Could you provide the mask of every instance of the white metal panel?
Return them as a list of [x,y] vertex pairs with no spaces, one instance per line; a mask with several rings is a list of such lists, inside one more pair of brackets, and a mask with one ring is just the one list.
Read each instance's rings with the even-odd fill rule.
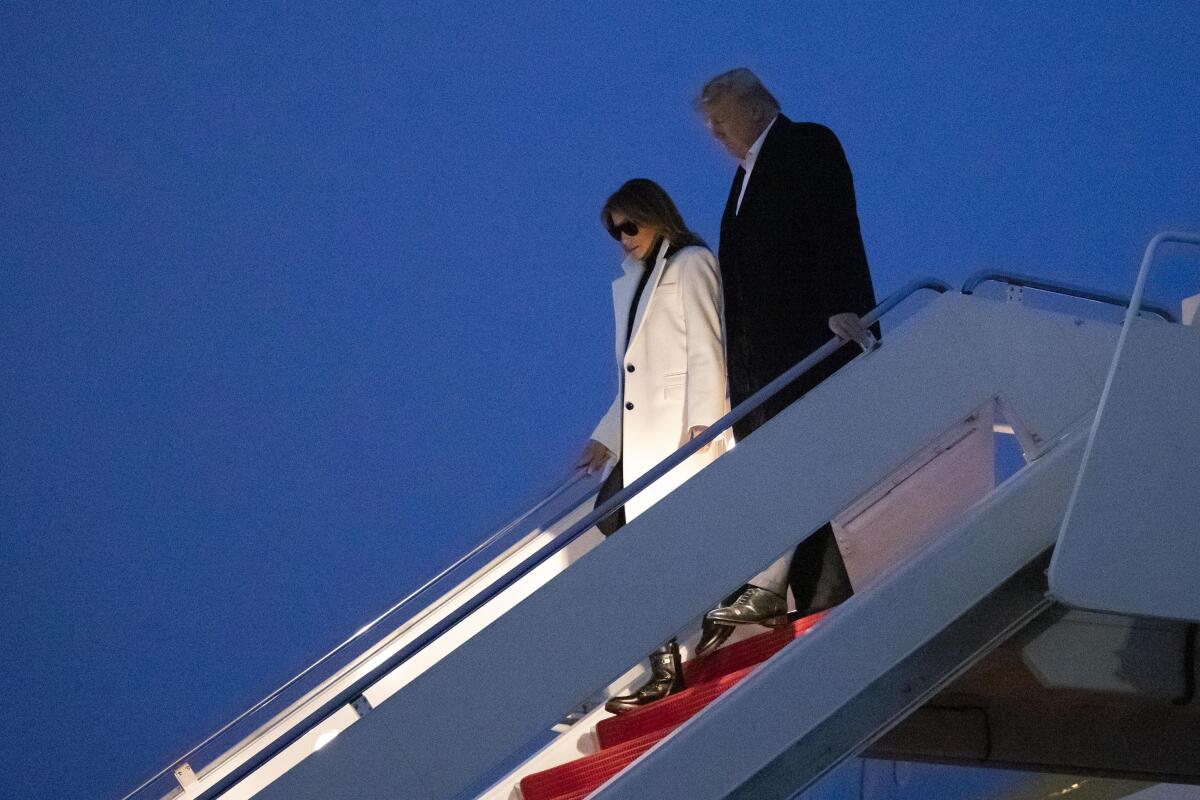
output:
[[1197,313],[1200,308],[1200,294],[1185,298],[1182,302],[1182,313],[1181,320],[1183,324],[1191,326],[1200,325],[1200,314]]
[[[829,612],[821,624],[783,650],[593,795],[598,800],[634,800],[672,795],[697,800],[749,796],[739,788],[899,662],[968,611],[1002,583],[1052,545],[1074,481],[1083,447],[1082,432],[1012,478],[930,547],[895,570],[871,588]],[[784,774],[771,784],[773,791],[755,797],[788,798],[796,787]],[[827,765],[798,765],[801,771],[832,766],[855,752],[830,751]]]
[[1020,305],[980,299],[971,309],[969,329],[978,346],[977,358],[986,358],[993,370],[1006,417],[1013,423],[1027,458],[1035,458],[1053,444],[1054,439],[1079,421],[1083,415],[1093,413],[1104,380],[1089,367],[1091,352],[1097,348],[1095,343],[1106,339],[1115,343],[1116,325],[1093,324],[1083,331],[1070,316]]
[[[591,511],[592,497],[547,529],[533,531],[504,555],[455,587],[319,686],[313,689],[203,770],[188,789],[196,796],[203,794],[293,730],[296,725],[384,663],[504,575],[513,567]],[[443,637],[372,684],[363,693],[372,706],[376,706],[500,614],[604,539],[597,529],[592,529],[509,589],[455,627],[452,636]],[[247,798],[313,753],[311,748],[288,746],[221,796],[225,800]]]
[[[569,729],[540,751],[528,759],[485,792],[479,795],[478,800],[520,800],[519,782],[528,776],[597,752],[599,748],[595,728],[600,721],[613,715],[605,710],[603,706],[598,706],[579,720]],[[619,691],[623,692],[635,685],[640,685],[648,677],[649,669],[638,669],[626,674],[639,676],[637,682],[631,681]]]
[[1102,390],[1113,359],[1120,330],[1119,326],[1109,322],[1101,322],[1079,317],[1070,318],[1065,317],[1060,320],[1059,329],[1077,357],[1081,366],[1090,376],[1094,384]]
[[1093,431],[1086,462],[1050,569],[1050,589],[1065,603],[1081,607],[1137,615],[1200,621],[1200,338],[1200,329],[1150,320],[1135,320],[1127,331],[1125,343]]
[[[481,608],[364,691],[363,695],[376,707],[533,592],[584,554],[604,540],[603,534],[593,528],[570,545],[552,556]],[[405,637],[406,644],[434,624],[487,588],[508,570],[533,554],[554,537],[544,532],[510,555],[486,580],[480,580],[467,587],[450,608],[442,610],[418,631]],[[590,509],[581,509],[580,518]]]
[[1180,623],[1076,610],[1071,610],[1030,640],[1022,649],[1022,659],[1043,686],[1128,694],[1173,701],[1185,693],[1184,652],[1186,641],[1186,626]]
[[897,565],[905,555],[916,551],[995,487],[994,403],[990,402],[922,451],[832,520],[832,526],[849,575],[856,590],[861,590]]
[[[351,706],[343,706],[286,747],[249,776],[221,795],[223,800],[248,800],[298,763],[319,749],[331,746],[359,720],[358,714]],[[186,796],[200,796],[198,792]]]

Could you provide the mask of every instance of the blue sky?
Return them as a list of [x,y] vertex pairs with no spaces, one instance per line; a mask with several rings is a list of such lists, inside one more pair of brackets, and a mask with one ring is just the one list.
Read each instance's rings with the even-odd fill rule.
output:
[[[0,7],[0,568],[3,705],[3,779],[29,797],[118,796],[505,520],[561,477],[612,393],[610,284],[619,256],[596,220],[604,197],[630,176],[654,177],[672,193],[688,221],[713,244],[734,164],[709,138],[689,104],[705,77],[739,64],[756,69],[792,117],[828,123],[841,137],[855,175],[864,237],[880,297],[919,274],[960,282],[978,268],[1002,268],[1128,292],[1145,241],[1162,227],[1200,230],[1200,6],[1179,3],[787,4],[506,4],[173,4],[7,3]],[[1181,253],[1167,258],[1150,292],[1171,303],[1200,289],[1200,272]]]

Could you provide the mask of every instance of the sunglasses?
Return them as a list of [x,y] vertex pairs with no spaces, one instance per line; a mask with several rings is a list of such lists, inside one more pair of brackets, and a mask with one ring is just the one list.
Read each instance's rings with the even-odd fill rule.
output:
[[639,231],[637,224],[628,220],[618,225],[611,224],[611,219],[608,228],[608,232],[614,239],[619,241],[623,234],[630,237],[636,236]]

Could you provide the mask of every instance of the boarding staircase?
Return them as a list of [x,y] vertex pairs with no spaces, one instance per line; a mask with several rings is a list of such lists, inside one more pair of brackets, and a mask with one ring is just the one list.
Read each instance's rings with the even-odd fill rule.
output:
[[[848,758],[861,753],[1067,597],[1100,612],[1200,621],[1196,471],[1187,466],[1200,450],[1200,424],[1185,412],[1200,390],[1200,330],[1177,325],[1167,310],[1142,305],[1145,275],[1160,244],[1200,244],[1200,236],[1161,233],[1147,250],[1132,300],[1012,275],[980,275],[959,292],[931,279],[907,285],[869,315],[870,323],[929,291],[936,296],[887,335],[884,345],[856,359],[599,546],[595,524],[842,345],[831,341],[601,507],[590,511],[596,485],[578,477],[340,646],[321,680],[285,684],[293,701],[197,771],[198,748],[143,785],[136,800],[152,796],[172,774],[179,786],[153,795],[207,800],[341,798],[529,800],[794,797]],[[672,636],[685,640],[714,601],[831,519],[857,591],[845,604],[770,632],[749,631],[723,648],[685,663],[686,691],[614,719],[603,712],[603,697],[641,682],[643,655]],[[1025,289],[1128,307],[1123,322],[1096,320],[1019,302]],[[1094,592],[1094,584],[1119,586],[1122,569],[1168,569],[1185,578],[1137,594]],[[999,434],[1020,445],[1022,468],[996,481],[994,444]],[[243,726],[290,696],[280,689],[238,721]],[[1007,286],[1007,302],[982,297],[974,290],[985,280]],[[1139,543],[1129,557],[1113,558],[1113,542],[1125,534]],[[1200,781],[1186,764],[1148,777]],[[1163,425],[1140,425],[1145,415],[1169,417]],[[1130,532],[1144,516],[1152,527]]]

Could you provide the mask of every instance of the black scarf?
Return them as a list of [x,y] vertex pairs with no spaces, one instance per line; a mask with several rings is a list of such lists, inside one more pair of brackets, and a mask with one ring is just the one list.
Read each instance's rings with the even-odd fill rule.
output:
[[[662,236],[655,239],[653,244],[642,261],[643,271],[639,283],[632,300],[627,319],[626,350],[628,349],[632,335],[636,312],[652,271],[659,251],[662,245]],[[669,249],[667,256],[672,254]]]

